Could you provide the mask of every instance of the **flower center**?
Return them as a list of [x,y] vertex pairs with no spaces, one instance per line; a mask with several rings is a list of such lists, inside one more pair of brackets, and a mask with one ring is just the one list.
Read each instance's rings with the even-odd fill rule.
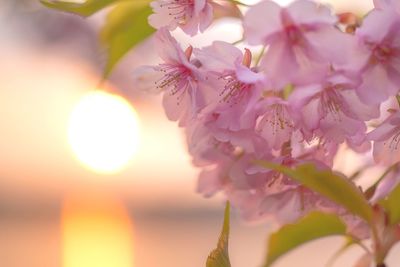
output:
[[[220,102],[227,102],[232,104],[236,104],[240,102],[240,101],[251,88],[253,85],[244,83],[238,80],[233,70],[221,75],[218,79],[221,80],[221,79],[225,81],[225,85],[223,89],[220,94],[221,99]],[[248,68],[250,68],[252,57],[251,51],[245,47],[245,52],[242,60],[242,64]]]
[[234,72],[228,72],[222,75],[217,79],[225,81],[225,85],[219,96],[223,98],[219,101],[229,103],[233,105],[239,103],[241,100],[251,88],[252,86],[251,84],[247,84],[242,82],[238,80]]
[[191,71],[183,66],[182,65],[166,64],[159,64],[159,71],[164,74],[159,80],[155,82],[157,89],[168,90],[169,88],[169,93],[172,97],[176,95],[178,100],[177,104],[179,105],[183,95],[186,91],[190,85]]
[[325,89],[326,90],[322,93],[321,100],[321,106],[325,117],[329,114],[331,115],[334,120],[339,122],[342,121],[341,113],[343,112],[344,108],[345,108],[343,103],[345,103],[342,95],[337,92],[337,90],[332,87],[329,87]]
[[373,55],[374,59],[378,62],[383,62],[388,61],[392,53],[392,52],[391,48],[385,45],[377,45],[373,50]]
[[285,27],[285,32],[288,39],[291,44],[299,44],[301,41],[303,37],[302,38],[302,34],[298,27],[296,27],[296,26],[292,24]]
[[168,15],[173,17],[174,19],[178,24],[185,25],[189,19],[190,18],[192,17],[192,12],[194,8],[194,0],[170,0],[161,4],[160,3],[160,7],[166,7],[168,10]]
[[279,104],[275,104],[271,106],[271,110],[267,119],[266,120],[270,125],[272,130],[272,134],[274,135],[283,130],[287,127],[291,128],[295,128],[293,122],[290,117],[287,110],[283,105]]

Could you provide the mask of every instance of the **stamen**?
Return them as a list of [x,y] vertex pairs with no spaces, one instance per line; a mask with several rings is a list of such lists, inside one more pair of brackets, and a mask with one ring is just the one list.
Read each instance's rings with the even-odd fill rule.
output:
[[[397,150],[399,148],[400,138],[400,132],[396,133],[391,139],[389,145],[389,149],[393,150]],[[383,144],[386,145],[386,142]]]
[[190,79],[191,74],[190,70],[189,70],[183,66],[179,65],[167,64],[160,64],[159,71],[165,74],[159,80],[155,82],[157,89],[168,90],[171,96],[176,96],[177,101],[177,105],[179,105],[186,91],[190,86],[189,77]]
[[191,46],[189,46],[185,51],[186,58],[190,61],[191,56],[193,51],[193,47]]
[[252,58],[252,54],[250,50],[246,48],[245,47],[245,52],[243,57],[242,64],[247,67],[250,68]]
[[323,112],[323,113],[326,117],[329,113],[336,122],[341,122],[342,120],[342,115],[343,111],[347,111],[346,109],[346,105],[342,104],[345,103],[345,102],[342,95],[341,94],[337,92],[336,87],[329,87],[325,89],[326,90],[322,93],[321,100],[321,105]]
[[266,120],[270,125],[272,130],[272,135],[278,134],[278,132],[283,130],[287,127],[294,129],[294,125],[286,109],[283,105],[279,104],[275,104],[271,106],[271,111],[268,116]]
[[233,105],[239,103],[241,99],[245,96],[246,92],[253,86],[249,84],[246,84],[238,80],[237,81],[236,75],[232,72],[228,72],[228,73],[221,75],[218,79],[226,81],[224,88],[219,95],[219,96],[223,98],[219,101],[224,102],[231,103],[231,105]]
[[192,13],[194,8],[194,4],[193,0],[168,0],[168,1],[161,4],[160,5],[161,8],[167,8],[169,11],[168,15],[173,17],[176,22],[183,25],[187,23],[188,20],[192,17]]

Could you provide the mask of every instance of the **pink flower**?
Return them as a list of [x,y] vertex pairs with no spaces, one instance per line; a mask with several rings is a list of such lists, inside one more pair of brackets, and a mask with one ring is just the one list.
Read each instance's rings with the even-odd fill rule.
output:
[[297,115],[301,128],[307,139],[317,136],[329,141],[339,144],[347,140],[353,143],[361,144],[364,140],[366,128],[365,121],[379,116],[379,107],[362,103],[357,96],[354,89],[358,83],[356,78],[342,73],[333,73],[319,83],[297,88],[289,97],[289,101]]
[[251,60],[251,54],[250,50],[246,49],[244,54],[237,48],[230,44],[223,42],[214,42],[212,46],[204,48],[200,50],[196,49],[194,52],[197,58],[201,63],[203,69],[207,72],[207,81],[215,91],[215,100],[202,112],[214,115],[215,123],[218,128],[225,129],[232,131],[237,131],[245,129],[254,129],[257,115],[257,103],[261,96],[262,86],[265,79],[264,74],[256,72],[250,68]]
[[[249,43],[255,45],[268,45],[268,48],[261,62],[261,66],[266,72],[270,78],[274,80],[274,86],[279,89],[289,83],[303,84],[314,80],[329,69],[331,64],[338,65],[346,64],[347,57],[352,53],[355,42],[354,38],[350,35],[344,34],[334,27],[337,19],[331,12],[329,8],[311,1],[303,0],[296,1],[287,7],[281,7],[274,2],[269,1],[263,1],[249,9],[244,18],[244,35]],[[342,45],[333,45],[338,43]]]
[[400,2],[396,0],[374,0],[374,4],[375,8],[379,9],[383,9],[388,11],[392,11],[396,12],[400,14]]
[[390,165],[400,161],[400,111],[396,111],[396,112],[390,115],[382,124],[372,131],[367,135],[368,139],[374,141],[373,148],[373,154],[375,161],[383,164]]
[[257,125],[257,130],[262,137],[267,141],[270,147],[275,150],[280,150],[282,147],[282,145],[291,140],[292,133],[295,131],[295,123],[292,117],[292,112],[291,108],[287,102],[277,97],[271,97],[264,100],[261,105],[263,106],[263,112],[264,112],[261,116]]
[[[244,218],[249,220],[274,219],[280,223],[290,223],[303,216],[313,210],[323,210],[331,212],[337,211],[340,207],[316,193],[308,189],[297,182],[282,174],[273,170],[262,168],[254,165],[254,155],[244,155],[232,165],[228,178],[229,182],[224,187],[228,198],[234,206],[238,208]],[[281,157],[274,159],[268,157],[264,159],[288,166],[292,166],[306,162],[303,160],[299,160],[288,157]],[[318,162],[313,162],[322,168],[327,167]]]
[[390,96],[394,95],[399,91],[400,85],[400,18],[399,14],[393,12],[389,9],[375,9],[365,18],[361,28],[356,31],[356,35],[360,39],[361,45],[360,49],[363,49],[366,56],[365,62],[361,70],[362,80],[362,84],[357,88],[357,92],[362,101],[368,104],[377,104],[382,102]]
[[292,157],[299,159],[312,159],[318,162],[322,163],[326,166],[333,167],[333,163],[339,147],[339,144],[332,142],[328,140],[320,139],[315,139],[311,141],[305,141],[302,135],[298,129],[297,131],[293,133],[291,143],[291,153]]
[[192,36],[197,34],[199,30],[202,32],[211,24],[213,15],[213,8],[209,0],[157,0],[150,4],[154,12],[149,18],[149,24],[155,28],[159,29],[163,27],[168,27],[169,30],[173,30],[179,27],[188,34]]
[[163,98],[163,105],[168,118],[174,121],[179,120],[181,126],[186,125],[187,121],[193,118],[205,105],[205,97],[201,91],[201,83],[198,82],[201,77],[201,73],[195,63],[190,61],[192,53],[192,47],[188,47],[184,52],[180,47],[176,40],[172,37],[167,29],[163,28],[156,33],[155,44],[159,54],[165,63],[154,66],[146,66],[138,69],[135,73],[136,86],[140,87],[142,90],[146,90],[156,92],[162,91],[164,93]]

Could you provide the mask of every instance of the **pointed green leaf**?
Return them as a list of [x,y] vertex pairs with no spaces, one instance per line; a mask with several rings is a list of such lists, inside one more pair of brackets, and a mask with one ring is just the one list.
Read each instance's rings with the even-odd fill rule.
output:
[[359,216],[371,224],[372,221],[372,209],[362,192],[348,179],[329,170],[318,170],[315,165],[310,163],[299,165],[293,169],[273,163],[262,161],[264,162],[259,162],[260,165],[280,172],[288,176],[314,191],[324,196],[342,206],[350,212]]
[[400,185],[397,185],[392,191],[385,199],[381,201],[381,204],[387,212],[389,216],[389,221],[391,225],[394,225],[400,223]]
[[107,16],[106,23],[101,32],[101,39],[107,49],[108,59],[104,72],[104,77],[108,76],[118,61],[131,49],[136,45],[151,35],[155,31],[148,23],[147,18],[152,12],[151,7],[146,3],[150,0],[137,1],[122,2],[116,5]]
[[320,238],[335,235],[346,235],[346,226],[335,214],[326,214],[319,212],[312,212],[295,223],[286,225],[281,228],[269,237],[267,259],[263,267],[268,267],[280,257],[290,251],[307,242]]
[[207,258],[206,267],[229,267],[231,266],[229,258],[228,249],[228,244],[230,224],[230,205],[228,201],[226,205],[223,226],[218,242],[217,247],[217,248],[212,251]]
[[83,16],[89,16],[106,7],[119,1],[124,1],[122,0],[88,0],[82,3],[75,3],[70,1],[52,0],[40,0],[41,3],[47,7],[63,11],[74,13]]

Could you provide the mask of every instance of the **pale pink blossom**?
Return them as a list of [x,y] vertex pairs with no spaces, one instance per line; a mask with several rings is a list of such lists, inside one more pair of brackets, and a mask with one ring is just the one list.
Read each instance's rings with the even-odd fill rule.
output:
[[196,35],[200,29],[201,33],[211,24],[213,15],[213,8],[209,0],[157,0],[150,3],[154,13],[149,16],[149,24],[158,29],[164,27],[168,27],[169,30],[173,30],[179,27],[185,32],[190,35]]
[[201,83],[198,82],[201,78],[201,74],[196,63],[190,60],[192,53],[192,47],[188,47],[184,52],[177,42],[164,27],[156,33],[155,44],[159,55],[164,62],[156,66],[147,66],[137,69],[134,76],[136,82],[136,86],[143,90],[147,90],[153,92],[163,92],[163,105],[168,118],[174,121],[180,121],[180,125],[183,126],[199,112],[205,105],[205,97],[201,91]]
[[397,0],[373,0],[375,8],[380,9],[389,10],[387,11],[397,12],[399,15],[400,13],[400,2]]
[[280,150],[282,147],[282,145],[291,140],[292,133],[295,131],[295,123],[292,117],[292,111],[290,105],[285,101],[280,98],[276,97],[270,97],[261,102],[263,113],[260,117],[259,121],[257,125],[257,130],[262,137],[266,140],[270,147],[275,150]]
[[[313,210],[320,210],[333,213],[340,213],[339,215],[344,217],[349,215],[344,209],[320,195],[314,192],[288,177],[276,171],[263,168],[254,165],[254,160],[253,155],[245,155],[236,161],[232,166],[224,188],[228,198],[239,211],[244,218],[248,220],[254,220],[273,219],[281,224],[293,222]],[[273,159],[267,157],[266,159],[289,167],[308,162],[308,159],[300,160],[289,157],[280,157]],[[328,167],[319,162],[311,161],[322,169]],[[349,220],[349,227],[354,225],[354,221]]]
[[385,164],[390,165],[400,161],[400,111],[396,111],[396,112],[392,114],[380,125],[375,129],[368,134],[368,139],[374,141],[373,148],[373,155],[376,162]]
[[237,131],[245,129],[254,129],[257,115],[257,103],[261,96],[262,88],[265,77],[262,73],[259,73],[250,68],[251,60],[251,52],[247,48],[244,53],[234,46],[224,42],[214,42],[212,46],[201,49],[196,49],[194,52],[202,67],[207,73],[207,81],[215,91],[215,100],[202,112],[210,114],[214,117],[216,126],[222,129],[226,129],[232,131]]
[[362,27],[357,30],[356,34],[360,41],[360,49],[363,49],[366,56],[365,62],[361,70],[362,82],[357,88],[357,92],[362,101],[368,104],[378,104],[383,102],[390,96],[392,96],[399,92],[400,86],[400,15],[388,9],[375,9],[369,13],[363,22]]
[[301,128],[308,140],[316,136],[321,137],[326,140],[336,143],[342,143],[348,139],[352,144],[356,143],[360,145],[364,141],[365,137],[366,126],[365,121],[375,118],[379,116],[379,107],[362,103],[357,96],[354,89],[358,83],[356,78],[341,73],[333,73],[319,83],[297,88],[290,96],[289,99],[293,109],[298,116]]
[[261,62],[261,66],[274,82],[274,86],[279,89],[289,83],[302,84],[315,80],[319,75],[323,74],[329,69],[331,65],[343,65],[355,47],[355,39],[350,35],[340,32],[335,26],[337,19],[332,13],[330,9],[323,5],[307,0],[303,0],[295,1],[287,7],[281,7],[273,1],[263,1],[249,9],[244,18],[244,34],[246,39],[250,44],[257,45],[268,45],[267,50]]

